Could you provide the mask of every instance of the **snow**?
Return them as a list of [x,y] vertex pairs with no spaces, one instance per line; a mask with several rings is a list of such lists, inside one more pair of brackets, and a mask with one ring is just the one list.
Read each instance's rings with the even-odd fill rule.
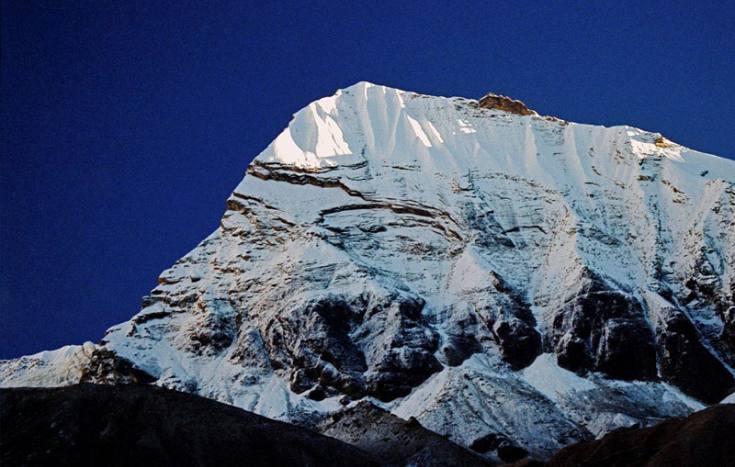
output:
[[342,93],[339,89],[333,96],[325,97],[316,101],[316,104],[320,106],[322,110],[328,114],[336,114],[337,110],[337,106],[338,100]]
[[317,130],[317,141],[315,149],[315,153],[316,157],[321,158],[340,155],[348,155],[352,153],[347,142],[344,140],[344,136],[341,129],[334,119],[329,115],[320,116],[316,106],[310,106],[312,111]]
[[457,119],[457,123],[459,127],[459,131],[466,134],[476,133],[476,131],[472,126],[471,124],[466,121],[462,119]]
[[578,391],[590,390],[596,387],[592,382],[558,366],[556,362],[556,356],[553,354],[546,353],[538,356],[532,364],[521,372],[523,378],[533,387],[552,401],[557,401],[560,395],[566,395],[571,392]]
[[0,360],[0,387],[21,387],[25,386],[46,387],[62,386],[77,383],[88,360],[95,348],[94,343],[86,342],[81,345],[69,345],[50,351],[46,351],[12,360]]
[[719,403],[723,404],[735,404],[735,392],[728,396]]
[[287,128],[276,138],[271,147],[274,154],[274,156],[271,160],[277,161],[286,164],[298,165],[307,163],[314,164],[316,160],[308,160],[307,155],[301,148],[297,146],[292,137],[290,129]]
[[443,144],[444,140],[439,132],[434,126],[431,121],[427,121],[426,124],[435,140],[437,140],[438,143]]
[[407,115],[406,117],[417,138],[421,141],[424,146],[429,147],[433,147],[428,137],[421,126],[418,121],[411,117],[412,116]]
[[706,405],[699,401],[685,394],[677,388],[667,383],[660,383],[665,388],[666,392],[663,399],[665,401],[678,401],[683,403],[687,406],[694,411],[702,410],[702,409],[706,408]]

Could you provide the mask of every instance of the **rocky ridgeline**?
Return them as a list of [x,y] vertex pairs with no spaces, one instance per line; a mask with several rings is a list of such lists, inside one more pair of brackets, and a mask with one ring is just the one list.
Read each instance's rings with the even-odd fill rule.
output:
[[488,93],[478,101],[478,105],[482,108],[491,109],[495,109],[519,115],[537,115],[537,113],[529,108],[521,101],[512,99],[508,97],[492,93]]

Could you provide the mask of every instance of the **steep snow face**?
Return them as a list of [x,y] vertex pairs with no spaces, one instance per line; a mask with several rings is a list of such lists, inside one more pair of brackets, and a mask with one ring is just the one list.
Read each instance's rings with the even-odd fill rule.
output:
[[[108,368],[121,368],[110,355],[149,374],[160,385],[194,392],[272,417],[305,423],[364,397],[468,446],[493,434],[542,457],[565,444],[624,425],[652,422],[722,400],[734,390],[735,333],[735,163],[677,145],[658,134],[624,126],[610,128],[572,123],[530,112],[521,103],[496,96],[480,101],[428,96],[362,82],[305,106],[248,168],[247,174],[230,197],[219,228],[166,272],[134,318],[110,329],[97,350],[108,356],[86,373],[86,378],[109,380]],[[0,366],[1,384],[58,384],[56,376],[43,381],[16,360]]]

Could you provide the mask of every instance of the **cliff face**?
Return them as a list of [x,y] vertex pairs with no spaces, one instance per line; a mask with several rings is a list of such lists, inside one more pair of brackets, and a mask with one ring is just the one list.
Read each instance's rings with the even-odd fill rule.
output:
[[540,458],[567,444],[623,426],[652,423],[718,401],[734,391],[735,330],[735,162],[684,148],[656,134],[625,126],[608,128],[567,122],[486,101],[426,96],[362,82],[297,111],[289,125],[249,166],[245,178],[230,196],[220,227],[162,275],[137,316],[110,329],[98,346],[71,348],[1,363],[2,385],[44,384],[45,375],[55,375],[52,383],[149,381],[223,401],[273,418],[311,424],[365,397],[405,419],[415,417],[421,424],[469,447],[489,438],[506,440]]

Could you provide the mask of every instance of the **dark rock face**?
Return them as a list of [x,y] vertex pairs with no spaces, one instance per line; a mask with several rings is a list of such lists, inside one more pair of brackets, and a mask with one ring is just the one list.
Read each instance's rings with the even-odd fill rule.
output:
[[475,310],[465,309],[453,309],[448,311],[447,326],[446,330],[447,336],[447,340],[444,344],[441,350],[448,366],[457,366],[461,364],[474,353],[481,351],[482,347],[478,340],[481,321]]
[[509,286],[503,278],[496,274],[493,286],[496,292],[503,300],[503,305],[495,320],[491,324],[492,333],[499,347],[502,358],[510,365],[513,370],[519,370],[531,364],[542,351],[542,341],[541,336],[535,328],[536,322],[530,309],[520,293]]
[[[305,310],[295,312],[289,315],[292,319],[288,321],[276,322],[267,331],[269,347],[274,360],[289,368],[291,361],[294,365],[290,380],[292,389],[299,394],[312,388],[318,389],[313,395],[319,396],[339,391],[358,397],[364,393],[364,386],[361,375],[367,369],[364,355],[349,336],[361,321],[364,312],[360,302],[350,303],[338,297],[326,297],[307,305]],[[290,355],[282,356],[278,354],[281,345],[288,350]]]
[[[735,281],[726,282],[716,273],[716,269],[708,257],[710,255],[720,256],[720,253],[707,248],[702,248],[699,252],[698,257],[686,281],[679,297],[679,302],[684,305],[693,313],[715,314],[723,323],[716,329],[709,329],[705,326],[698,325],[700,332],[706,334],[712,346],[716,348],[726,362],[732,366],[735,365]],[[720,257],[719,261],[726,262],[733,262],[726,258]]]
[[496,321],[493,327],[493,331],[498,338],[503,359],[509,363],[514,370],[522,369],[531,364],[541,352],[541,337],[531,324],[515,317],[511,319],[504,319]]
[[280,319],[271,321],[262,332],[272,366],[286,376],[292,390],[317,400],[340,394],[356,399],[369,395],[386,402],[405,395],[443,367],[436,355],[438,349],[446,365],[457,366],[485,345],[497,346],[503,359],[515,370],[529,366],[541,351],[541,338],[535,327],[535,321],[527,304],[499,278],[493,286],[499,311],[484,310],[480,316],[476,309],[447,311],[447,336],[439,350],[440,338],[424,313],[425,302],[419,297],[396,292],[382,295],[364,294],[358,296],[326,295],[315,299],[304,305],[280,311]]
[[661,374],[664,379],[679,387],[688,394],[708,403],[716,403],[735,390],[735,380],[732,375],[717,358],[712,355],[702,344],[694,326],[682,313],[671,309],[669,318],[657,329],[657,341],[659,345]]
[[51,465],[88,466],[111,465],[183,465],[212,466],[235,465],[264,466],[369,466],[378,464],[362,451],[339,441],[286,423],[278,422],[214,401],[191,395],[149,386],[128,385],[122,386],[79,385],[64,388],[0,389],[0,464],[5,465]]
[[338,413],[324,420],[317,428],[323,433],[355,446],[366,452],[386,466],[401,466],[414,465],[426,467],[455,465],[471,467],[492,465],[489,461],[453,443],[446,438],[426,429],[414,419],[407,421],[393,415],[367,402],[363,402],[343,412]]
[[298,393],[309,391],[309,396],[318,400],[340,393],[356,399],[368,394],[386,402],[406,394],[432,374],[441,369],[441,365],[434,355],[439,341],[435,331],[431,329],[422,314],[424,303],[422,299],[395,294],[383,297],[361,296],[350,299],[334,296],[326,296],[309,303],[305,309],[297,309],[284,314],[288,318],[271,322],[265,332],[266,342],[274,367],[287,369],[292,390]]
[[432,374],[440,370],[441,366],[433,353],[438,347],[439,339],[422,315],[424,301],[417,298],[401,298],[392,300],[387,307],[381,304],[366,316],[365,325],[357,338],[365,350],[370,369],[366,377],[368,393],[385,402],[408,394],[412,388],[423,382]]
[[82,373],[79,383],[114,384],[148,384],[153,382],[157,379],[144,371],[136,367],[128,360],[118,356],[114,352],[103,349],[96,349],[93,353],[87,366]]
[[626,380],[641,379],[652,379],[656,377],[655,351],[650,328],[640,319],[622,319],[618,320],[612,319],[606,323],[602,331],[597,351],[595,368],[613,378]]
[[645,319],[640,303],[618,291],[610,290],[601,282],[593,278],[582,289],[579,294],[571,298],[557,314],[554,319],[552,341],[560,366],[581,374],[591,371],[599,371],[612,378],[628,380],[643,380],[656,378],[656,352],[653,333]]
[[516,445],[506,437],[501,434],[490,433],[474,441],[470,446],[471,449],[481,453],[487,453],[491,451],[496,451],[498,458],[505,462],[514,462],[525,458],[529,455],[526,450]]
[[735,405],[727,404],[715,406],[693,414],[686,418],[672,419],[650,428],[623,428],[608,434],[601,439],[584,442],[566,447],[553,456],[545,465],[549,467],[566,466],[593,467],[619,466],[634,467],[643,466],[652,467],[675,466],[735,466]]

